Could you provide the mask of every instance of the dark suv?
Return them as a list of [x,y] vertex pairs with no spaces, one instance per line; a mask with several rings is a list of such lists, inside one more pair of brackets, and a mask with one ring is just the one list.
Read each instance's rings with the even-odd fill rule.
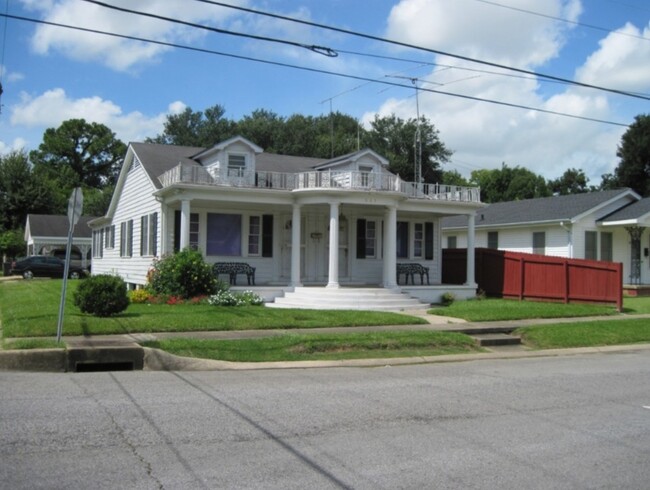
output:
[[[64,261],[56,257],[36,255],[20,259],[12,263],[10,274],[15,275],[21,275],[26,279],[30,279],[34,277],[43,277],[62,278],[64,273],[65,267]],[[76,279],[83,277],[86,274],[82,268],[71,264],[69,268],[69,278]]]

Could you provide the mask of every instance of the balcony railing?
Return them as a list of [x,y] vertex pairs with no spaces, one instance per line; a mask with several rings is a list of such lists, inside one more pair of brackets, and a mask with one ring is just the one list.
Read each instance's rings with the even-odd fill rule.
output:
[[441,184],[415,183],[405,182],[395,175],[383,173],[348,171],[317,171],[296,173],[237,171],[232,172],[208,169],[203,167],[180,164],[158,177],[164,189],[177,183],[204,185],[285,190],[328,189],[344,189],[374,191],[388,191],[401,193],[410,198],[470,202],[480,202],[480,189],[476,187],[449,186]]

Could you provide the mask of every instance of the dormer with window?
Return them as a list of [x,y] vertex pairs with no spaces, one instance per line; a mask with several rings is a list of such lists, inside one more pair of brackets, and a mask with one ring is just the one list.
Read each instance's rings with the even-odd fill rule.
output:
[[220,181],[225,182],[234,180],[239,181],[242,179],[254,179],[255,169],[255,156],[264,150],[241,136],[236,136],[205,150],[194,156],[195,160],[208,169],[213,178]]

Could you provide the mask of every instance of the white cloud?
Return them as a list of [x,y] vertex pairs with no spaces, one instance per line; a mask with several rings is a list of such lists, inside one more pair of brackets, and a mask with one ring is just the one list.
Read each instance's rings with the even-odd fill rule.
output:
[[[559,178],[568,168],[582,169],[593,184],[598,184],[602,174],[612,172],[617,163],[616,149],[625,128],[445,95],[432,94],[422,90],[419,97],[420,112],[428,117],[440,132],[441,139],[454,153],[449,169],[455,169],[467,176],[474,169],[499,167],[503,161],[510,166],[522,166],[549,179]],[[388,36],[413,44],[530,69],[549,61],[571,48],[565,46],[566,24],[497,7],[472,0],[402,0],[393,9],[388,19]],[[617,120],[607,94],[590,90],[557,86],[554,95],[548,96],[538,79],[500,76],[486,73],[474,73],[457,69],[438,69],[419,79],[421,87],[602,120]],[[631,79],[642,80],[649,69],[650,45],[643,47],[639,58],[631,47],[648,42],[609,35],[601,44],[601,48],[588,61],[581,73],[590,73],[599,85],[614,84],[615,70],[620,69]],[[531,0],[509,0],[507,5],[577,21],[583,9],[579,0],[550,0],[546,2]],[[382,115],[393,113],[405,119],[415,117],[415,96],[386,100],[376,112]],[[435,62],[476,69],[477,65],[438,55]],[[375,112],[363,116],[367,124]],[[497,71],[491,68],[478,67],[482,70]],[[605,67],[607,59],[614,64]],[[444,84],[437,87],[428,82]]]
[[118,138],[125,142],[140,141],[147,137],[152,137],[162,132],[167,114],[175,114],[182,111],[186,107],[184,103],[177,101],[170,104],[167,111],[150,117],[136,111],[124,114],[121,108],[111,101],[105,100],[97,96],[75,99],[70,99],[62,88],[56,88],[45,92],[37,97],[32,97],[23,93],[20,102],[11,108],[11,125],[29,128],[41,128],[58,127],[63,121],[74,118],[82,118],[89,122],[97,122],[105,125],[115,132]]
[[[621,90],[636,91],[647,91],[650,87],[650,30],[650,24],[642,31],[629,22],[623,27],[611,33],[599,42],[600,48],[588,57],[585,63],[577,70],[576,77],[579,81],[595,85],[611,87]],[[641,39],[631,36],[642,36],[646,39]]]
[[[96,5],[76,0],[43,1],[29,0],[21,0],[26,8],[38,12],[46,21],[117,33],[124,35],[154,39],[166,42],[190,42],[204,36],[206,32],[165,21],[109,9]],[[123,71],[131,69],[143,63],[157,62],[159,55],[170,48],[162,46],[45,25],[40,25],[35,31],[32,41],[32,47],[38,54],[46,54],[53,51],[79,61],[96,61],[104,64],[113,69]],[[184,0],[144,0],[137,2],[126,0],[115,0],[113,5],[195,23],[213,25],[232,15],[234,11],[196,2],[188,2]]]
[[[568,26],[548,18],[532,15],[471,0],[402,0],[392,9],[387,22],[387,37],[404,42],[434,49],[521,67],[538,66],[557,56],[564,42],[563,35]],[[579,0],[510,0],[508,5],[541,13],[550,16],[569,16],[577,19],[581,9]]]

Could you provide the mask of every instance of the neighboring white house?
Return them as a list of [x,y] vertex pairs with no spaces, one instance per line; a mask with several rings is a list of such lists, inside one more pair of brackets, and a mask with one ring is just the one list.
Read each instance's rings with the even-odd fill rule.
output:
[[[24,237],[27,244],[27,255],[52,255],[65,258],[69,229],[69,223],[67,215],[51,215],[29,214],[27,217]],[[84,269],[90,265],[90,255],[92,240],[92,234],[88,222],[96,218],[91,216],[81,216],[78,222],[73,229],[71,256],[73,260],[77,260]]]
[[[441,241],[440,222],[444,216],[461,215],[472,230],[475,212],[482,206],[478,188],[406,183],[388,170],[388,160],[366,148],[331,160],[269,154],[243,137],[234,137],[209,148],[137,143],[129,145],[107,215],[93,221],[93,273],[116,273],[132,285],[144,285],[153,259],[188,246],[200,250],[208,262],[243,262],[255,268],[255,285],[279,288],[280,292],[307,285],[336,289],[342,286],[381,286],[387,289],[398,289],[396,263],[416,263],[429,268],[430,286],[402,288],[426,301],[436,301],[441,293]],[[455,291],[460,297],[475,295],[473,258],[466,286]]]
[[[624,265],[624,282],[630,284],[650,284],[650,236],[643,231],[650,225],[650,199],[643,199],[630,188],[606,191],[497,203],[485,207],[476,213],[475,246],[520,252],[535,253],[562,257],[620,262]],[[466,247],[467,225],[453,216],[444,219],[442,224],[443,248],[462,248]]]

